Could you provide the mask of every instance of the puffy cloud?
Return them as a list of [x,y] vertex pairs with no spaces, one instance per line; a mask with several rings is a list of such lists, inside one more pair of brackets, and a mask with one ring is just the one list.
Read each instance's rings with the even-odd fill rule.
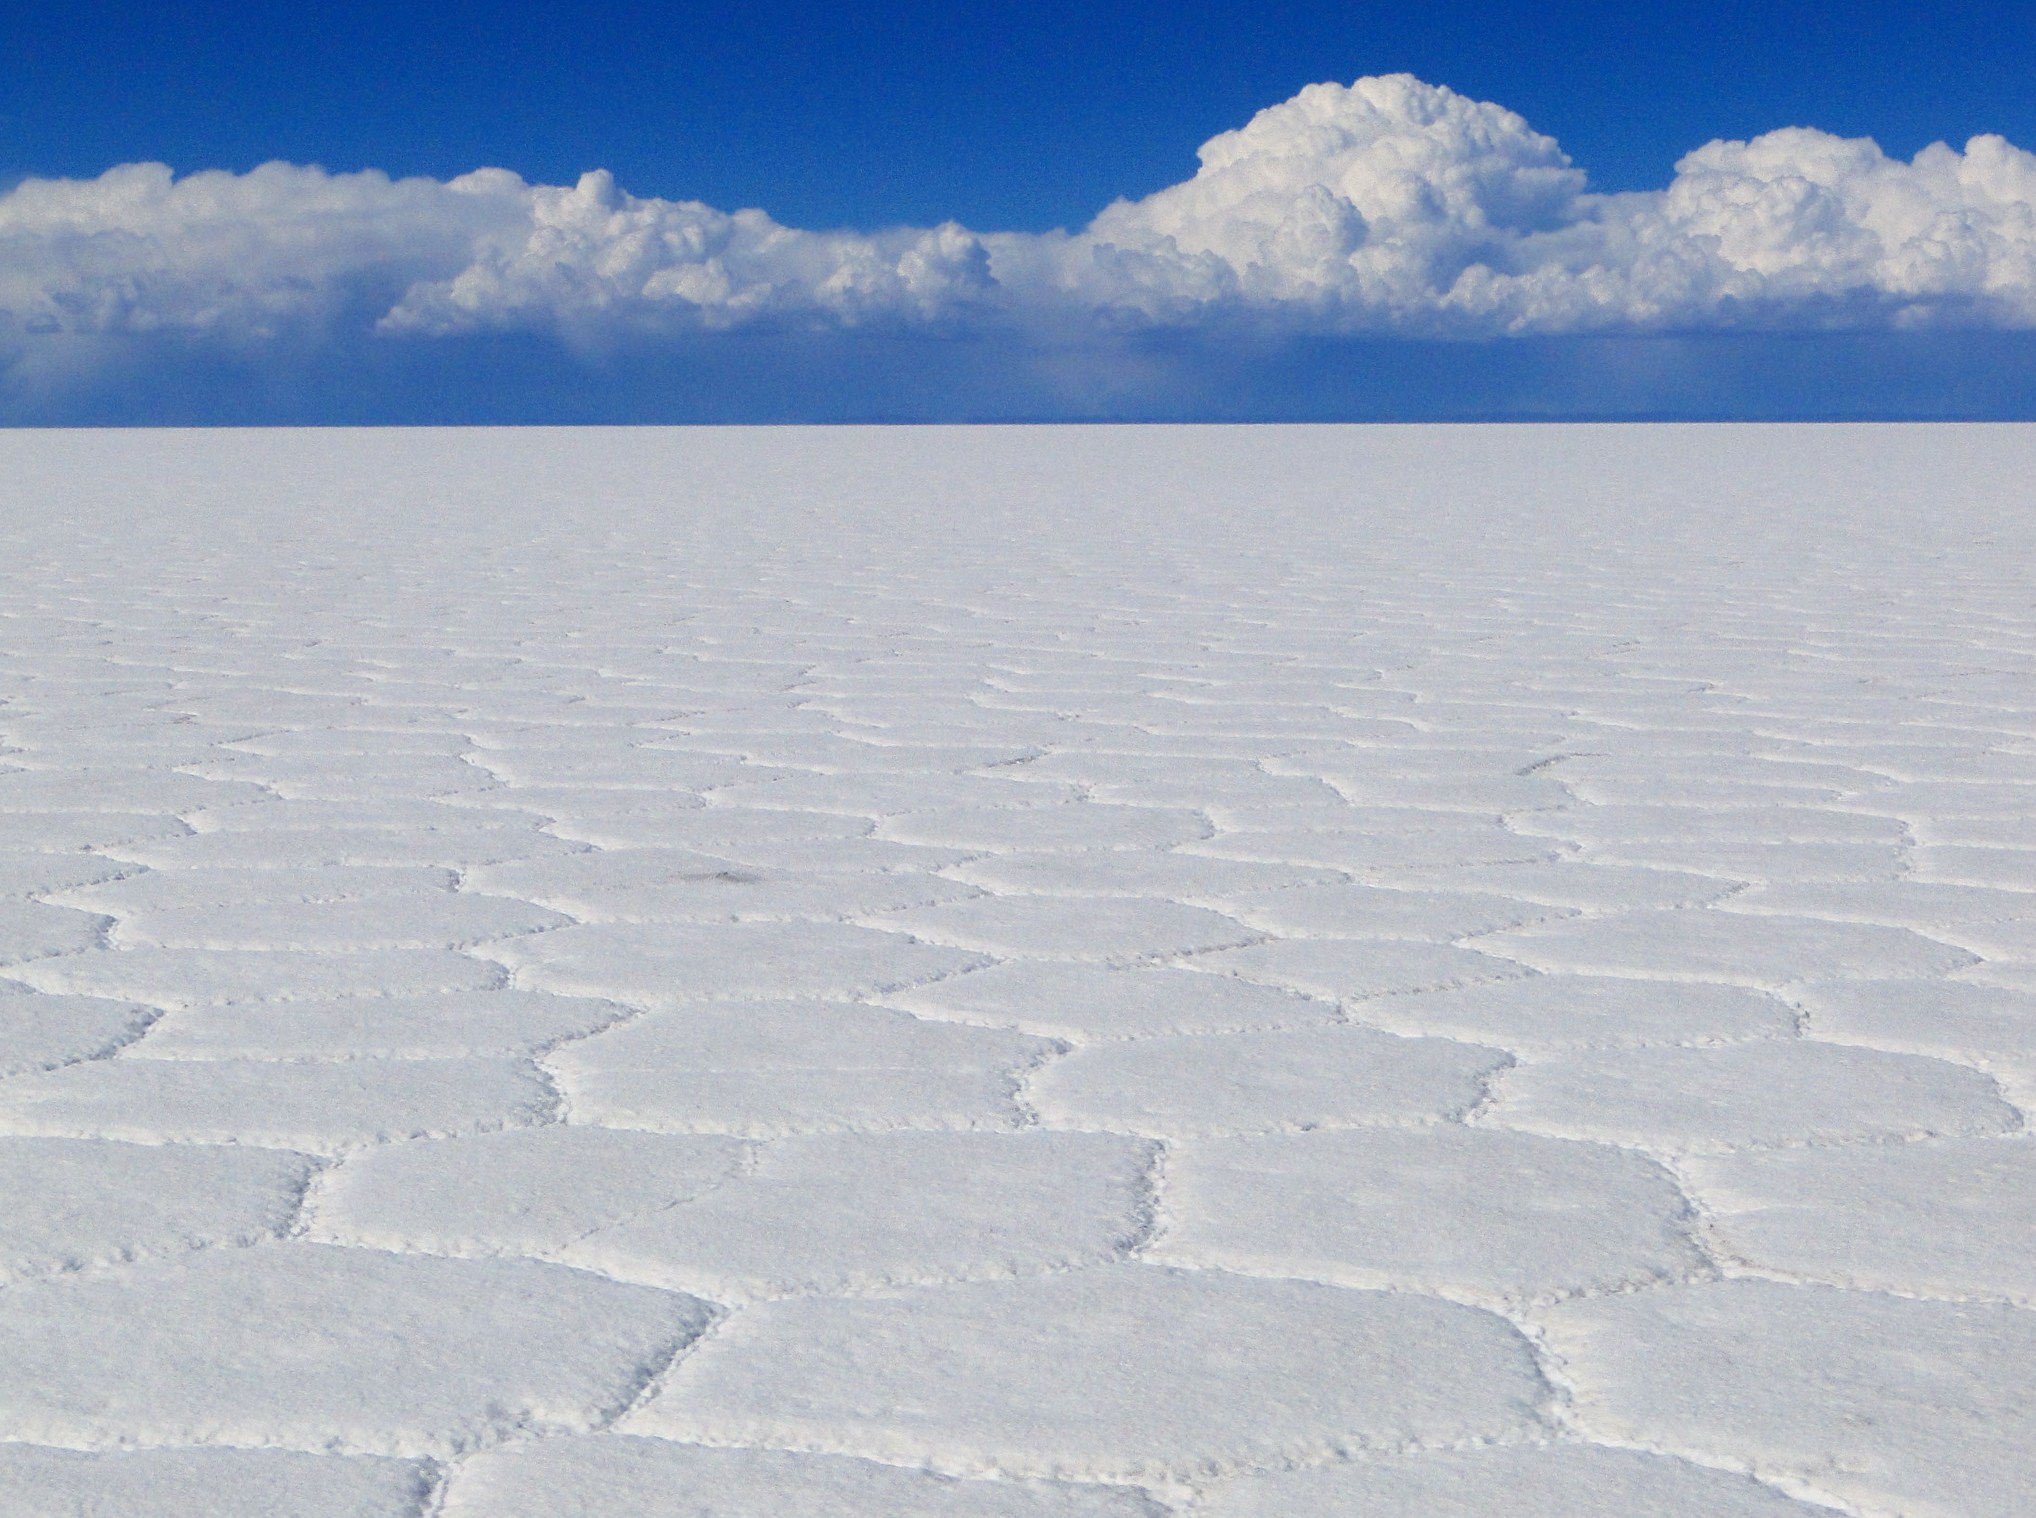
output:
[[1962,154],[1937,143],[1906,164],[1888,158],[1870,141],[1790,128],[1746,142],[1713,142],[1682,159],[1669,191],[1633,212],[1635,224],[1655,249],[1695,248],[1707,255],[1712,279],[1701,291],[1704,306],[1717,309],[1729,302],[1784,308],[1822,301],[1866,301],[1899,320],[1917,320],[1937,311],[2001,325],[2036,325],[2036,157],[1995,136],[1975,137]]
[[255,347],[344,329],[412,341],[466,332],[538,332],[593,345],[620,336],[751,327],[1009,332],[1262,326],[1276,332],[1474,337],[1559,333],[2036,325],[2036,157],[1992,136],[1894,161],[1871,143],[1799,128],[1697,148],[1658,193],[1598,196],[1555,143],[1510,111],[1402,75],[1312,86],[1204,145],[1194,178],[1137,201],[1115,203],[1075,234],[977,234],[955,225],[874,233],[819,233],[782,226],[762,212],[630,196],[599,172],[570,187],[533,186],[498,168],[444,182],[271,164],[242,175],[130,164],[90,181],[27,181],[0,198],[0,331],[17,357],[39,338],[162,334]]
[[27,180],[0,199],[0,309],[28,334],[196,333],[236,340],[259,340],[335,319],[351,307],[393,299],[434,269],[460,267],[488,237],[509,235],[523,215],[516,176],[488,170],[446,183],[423,179],[392,180],[377,171],[338,175],[274,162],[242,175],[210,170],[177,180],[163,164],[126,164],[89,181]]
[[1118,202],[1099,215],[1085,234],[1091,244],[1138,255],[1179,271],[1167,285],[1200,297],[1384,319],[1432,309],[1468,268],[1511,268],[1517,250],[1533,235],[1575,222],[1585,181],[1552,139],[1536,133],[1515,113],[1401,75],[1314,86],[1202,146],[1196,177],[1134,203]]
[[762,321],[929,322],[951,317],[983,301],[995,289],[983,241],[956,225],[872,235],[806,232],[781,226],[759,210],[723,213],[700,203],[637,198],[621,191],[604,171],[586,174],[570,189],[505,185],[502,192],[519,198],[523,213],[504,235],[483,236],[465,266],[444,278],[418,281],[380,323],[384,331],[433,333],[532,326],[593,335],[612,324],[722,328]]
[[277,163],[240,175],[214,171],[176,179],[160,164],[122,165],[91,181],[28,180],[0,200],[0,311],[30,335],[181,333],[253,342],[363,316],[384,332],[419,334],[532,328],[593,335],[605,327],[688,324],[722,329],[767,319],[930,322],[964,311],[993,288],[984,244],[958,226],[870,235],[812,233],[783,227],[758,210],[725,214],[699,203],[632,198],[600,171],[567,188],[528,185],[512,172],[487,168],[448,182],[326,171]]
[[1555,143],[1510,112],[1401,75],[1312,87],[1204,146],[1197,176],[1138,202],[1110,206],[1077,242],[1134,255],[1150,264],[1137,287],[1086,286],[1101,304],[1129,304],[1173,320],[1226,303],[1309,328],[1450,336],[1760,326],[1828,328],[1938,322],[2036,326],[2036,157],[1996,137],[1974,138],[1963,154],[1936,144],[1908,164],[1887,158],[1873,142],[1790,128],[1746,142],[1712,142],[1684,158],[1665,192],[1595,196]]

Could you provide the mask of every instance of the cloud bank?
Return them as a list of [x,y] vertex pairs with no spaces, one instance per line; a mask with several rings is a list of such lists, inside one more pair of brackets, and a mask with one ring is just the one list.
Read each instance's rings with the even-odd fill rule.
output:
[[1556,142],[1504,108],[1399,74],[1310,87],[1203,145],[1196,175],[1143,199],[1112,204],[1076,233],[979,233],[954,224],[868,233],[801,231],[757,211],[632,196],[599,171],[568,187],[535,185],[493,168],[444,182],[271,163],[242,175],[127,164],[90,181],[28,180],[0,198],[0,360],[17,384],[42,382],[152,340],[239,354],[308,353],[339,337],[406,345],[491,334],[558,340],[579,351],[720,332],[917,334],[1025,343],[1179,334],[1457,341],[1619,335],[2015,330],[2036,328],[2036,156],[1991,135],[1894,161],[1870,142],[1797,127],[1696,149],[1660,192],[1596,195]]

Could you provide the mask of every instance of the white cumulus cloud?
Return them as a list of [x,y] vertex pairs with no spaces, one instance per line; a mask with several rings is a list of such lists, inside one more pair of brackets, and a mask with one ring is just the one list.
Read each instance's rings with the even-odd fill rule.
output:
[[532,326],[596,332],[610,323],[728,327],[764,319],[822,318],[841,322],[938,320],[966,310],[995,290],[982,240],[956,225],[872,235],[809,232],[784,227],[759,210],[723,213],[701,203],[631,197],[605,171],[588,173],[572,189],[527,186],[507,175],[489,190],[519,208],[513,222],[478,239],[466,264],[448,277],[418,281],[380,323],[385,331],[427,333]]
[[1558,146],[1513,113],[1401,75],[1312,87],[1204,146],[1194,179],[1103,212],[1076,242],[1145,260],[1141,290],[1094,288],[1101,301],[1143,304],[1159,315],[1228,302],[1329,330],[1471,335],[1742,326],[1866,326],[1946,321],[2012,326],[2036,325],[2036,157],[1996,137],[1976,137],[1962,153],[1936,144],[1908,164],[1888,158],[1870,141],[1790,128],[1746,142],[1712,142],[1683,158],[1664,192],[1595,196]]
[[1468,268],[1510,267],[1529,238],[1575,222],[1586,181],[1550,138],[1534,132],[1519,115],[1401,75],[1314,86],[1204,145],[1195,177],[1137,202],[1119,202],[1100,213],[1081,240],[1095,250],[1137,257],[1173,274],[1157,284],[1197,298],[1383,320],[1432,310]]
[[862,234],[786,228],[763,212],[629,195],[602,172],[569,187],[535,186],[496,168],[444,182],[274,164],[240,175],[128,164],[89,181],[28,180],[0,198],[0,332],[17,355],[36,339],[157,334],[252,345],[353,327],[402,341],[469,332],[539,332],[574,340],[756,326],[1023,330],[1259,323],[1278,331],[1472,337],[1732,328],[1853,329],[1940,325],[2036,327],[2036,157],[1994,136],[1891,160],[1871,142],[1797,128],[1697,148],[1657,193],[1597,195],[1555,142],[1504,108],[1399,75],[1312,86],[1202,146],[1198,173],[1147,198],[1109,205],[1084,230],[1040,235],[972,232],[957,225]]
[[0,199],[0,309],[29,334],[186,332],[256,340],[331,318],[349,304],[397,295],[434,270],[461,265],[490,237],[509,235],[527,215],[507,188],[516,177],[489,170],[446,183],[425,179],[392,180],[378,172],[339,174],[273,162],[242,175],[212,170],[175,179],[163,164],[126,164],[89,181],[27,180]]

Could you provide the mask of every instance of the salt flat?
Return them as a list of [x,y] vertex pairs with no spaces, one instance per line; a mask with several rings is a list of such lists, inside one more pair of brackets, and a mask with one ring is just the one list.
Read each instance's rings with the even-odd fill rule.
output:
[[0,434],[0,1518],[556,1518],[1642,1518],[2016,1518],[2036,1475],[2036,429],[1531,427]]

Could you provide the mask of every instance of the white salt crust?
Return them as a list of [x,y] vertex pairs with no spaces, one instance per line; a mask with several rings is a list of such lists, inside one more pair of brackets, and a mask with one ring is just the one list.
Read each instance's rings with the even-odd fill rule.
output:
[[1540,428],[6,434],[0,452],[0,1518],[540,1518],[694,1512],[730,1518],[1883,1518],[2021,1518],[2036,1482],[2033,1108],[2036,1096],[2036,433],[2022,428]]

